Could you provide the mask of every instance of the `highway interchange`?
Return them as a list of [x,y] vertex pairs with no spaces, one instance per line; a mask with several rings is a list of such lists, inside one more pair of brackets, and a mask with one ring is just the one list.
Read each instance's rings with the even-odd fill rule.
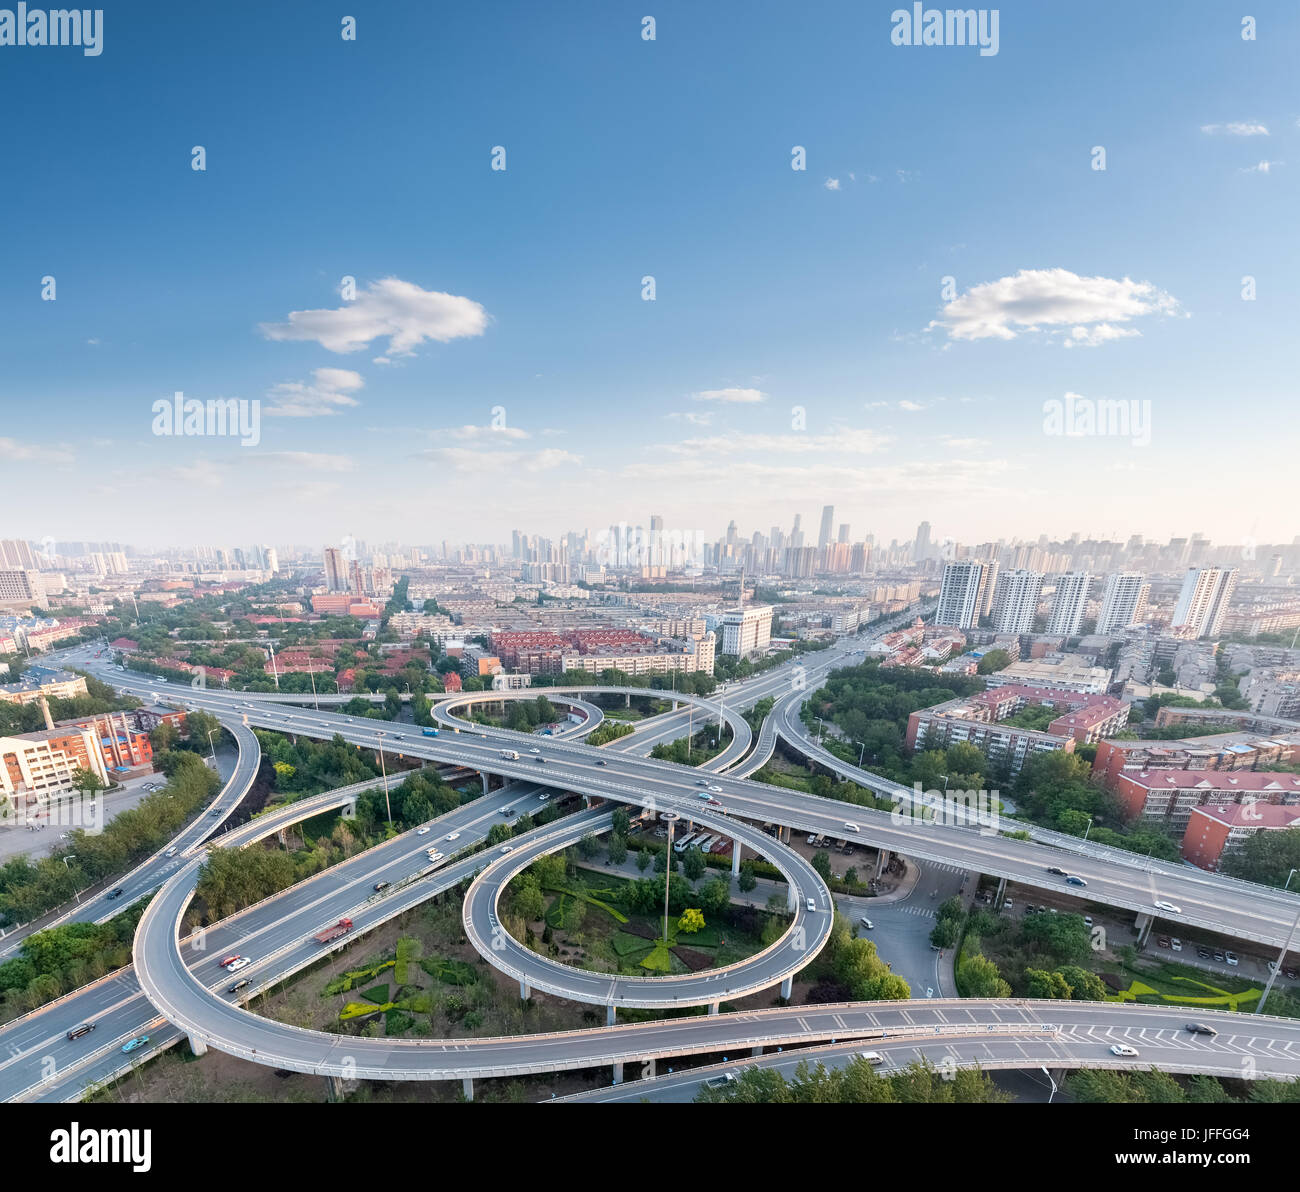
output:
[[[174,1042],[181,1024],[194,1041],[281,1067],[349,1078],[452,1079],[576,1068],[746,1047],[806,1044],[879,1029],[881,1014],[900,1029],[932,1025],[937,1002],[849,1006],[827,1020],[822,1007],[795,1007],[505,1040],[449,1040],[442,1043],[347,1039],[291,1028],[258,1018],[229,1001],[213,953],[255,939],[259,959],[246,971],[252,989],[276,983],[320,956],[311,932],[349,912],[360,931],[474,875],[491,856],[447,860],[432,874],[424,852],[428,840],[407,832],[208,930],[206,953],[197,957],[176,946],[176,928],[190,899],[202,852],[182,861],[221,820],[205,816],[196,821],[170,875],[159,871],[162,852],[132,874],[142,887],[167,879],[140,924],[135,965],[0,1029],[0,1092],[6,1097],[65,1098],[122,1068],[106,1046],[146,1025],[153,1045]],[[469,845],[482,838],[507,803],[540,807],[540,782],[584,795],[699,816],[697,771],[635,757],[628,737],[600,751],[558,738],[524,738],[541,753],[501,758],[507,731],[477,728],[426,739],[418,728],[298,708],[289,710],[241,693],[166,687],[175,702],[216,712],[237,733],[246,724],[348,741],[533,783],[493,792],[434,822],[434,832],[461,831]],[[1060,849],[941,825],[891,825],[889,815],[718,774],[719,828],[744,831],[736,817],[840,837],[854,821],[863,841],[927,859],[1058,889],[1042,864],[1060,864]],[[1179,903],[1183,920],[1247,938],[1280,943],[1295,917],[1298,900],[1202,874],[1113,865],[1107,857],[1070,856],[1070,872],[1087,874],[1089,899],[1150,913],[1154,896]],[[1183,1038],[1150,1007],[1073,1005],[1072,1047],[1088,1050],[1096,1032],[1174,1031],[1158,1063],[1239,1074],[1243,1055],[1259,1055],[1261,1074],[1296,1075],[1300,1044],[1287,1020],[1228,1015],[1230,1028],[1208,1043]],[[749,680],[737,708],[772,694],[779,704],[756,743],[761,751],[770,724],[784,735],[803,735],[796,708],[846,651],[836,649],[814,657],[795,687],[784,667]],[[473,885],[466,903],[467,928],[474,908],[495,908],[496,894],[525,858],[499,857]],[[538,990],[555,983],[557,965],[516,945],[510,961],[522,983]],[[1009,1003],[960,1002],[980,1030],[1002,1023],[998,1046],[1025,1046],[1003,1021]],[[570,832],[561,821],[512,842],[531,859],[588,826],[576,820]],[[90,663],[84,652],[72,660],[130,692],[159,696],[161,685]],[[684,708],[646,722],[640,735],[675,740],[694,714]],[[98,1023],[88,1063],[85,1040],[64,1049],[66,1028],[90,1017]],[[226,783],[219,806],[231,811],[248,786],[242,749],[239,779]],[[590,974],[604,984],[580,997],[620,1005],[608,974]],[[753,829],[765,854],[796,855]],[[1092,1053],[1066,1055],[1053,1063],[1108,1063]],[[575,996],[568,982],[588,979],[569,969],[560,978],[566,996]],[[374,898],[376,880],[391,881],[391,897]],[[830,924],[829,903],[809,917]],[[307,809],[297,805],[283,813],[292,821]],[[491,909],[482,927],[492,933]]]

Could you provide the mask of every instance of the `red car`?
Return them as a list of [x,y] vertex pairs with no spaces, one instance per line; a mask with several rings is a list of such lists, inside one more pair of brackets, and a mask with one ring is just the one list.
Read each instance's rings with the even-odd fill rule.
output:
[[242,958],[237,954],[233,954],[221,960],[219,963],[221,967],[227,967]]

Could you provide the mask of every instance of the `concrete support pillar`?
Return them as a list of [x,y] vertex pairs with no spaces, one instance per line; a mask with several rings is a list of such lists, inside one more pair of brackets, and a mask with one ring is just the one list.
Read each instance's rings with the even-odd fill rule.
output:
[[781,840],[787,844],[791,843],[792,837],[792,829],[787,824],[782,831]]
[[878,878],[883,875],[889,863],[891,855],[889,850],[881,848],[878,853],[878,857],[874,876]]
[[1153,915],[1145,913],[1137,914],[1135,925],[1139,933],[1138,940],[1138,946],[1144,946],[1147,942],[1149,938],[1151,928],[1155,920]]
[[623,1082],[623,1062],[615,1062],[613,1065],[613,1076],[612,1083],[617,1086]]
[[733,838],[732,876],[737,877],[740,873],[742,845],[739,839]]
[[783,981],[780,988],[781,997],[788,1000],[792,995],[792,991],[793,975],[789,975]]
[[718,1015],[720,1008],[720,1002],[714,1002],[710,1003],[709,1002],[708,1013],[711,1016]]
[[469,1101],[473,1101],[474,1097],[474,1090],[473,1079],[469,1077],[462,1078],[462,1089],[465,1100]]
[[625,708],[630,708],[630,693],[625,695]]
[[762,1045],[757,1045],[751,1048],[751,1056],[756,1057],[762,1056],[764,1052],[764,1049]]
[[1005,893],[1007,880],[1004,876],[999,882],[994,901],[995,907],[1000,907],[1002,903]]
[[205,1055],[208,1049],[206,1043],[191,1034],[187,1037],[193,1055],[197,1057]]
[[531,988],[522,978],[519,983],[520,991],[520,996],[522,1000],[528,1000],[531,996]]
[[327,1094],[328,1100],[332,1103],[341,1101],[347,1093],[346,1081],[341,1077],[335,1076],[329,1076],[327,1079]]
[[793,913],[797,907],[797,892],[795,886],[789,885],[787,891],[787,909]]
[[678,700],[674,699],[671,706],[671,710],[675,712],[679,708]]
[[607,1006],[607,1026],[612,1026],[616,1025],[616,1008],[612,1003]]
[[490,775],[486,772],[482,772],[481,775],[483,793],[486,794],[490,792]]

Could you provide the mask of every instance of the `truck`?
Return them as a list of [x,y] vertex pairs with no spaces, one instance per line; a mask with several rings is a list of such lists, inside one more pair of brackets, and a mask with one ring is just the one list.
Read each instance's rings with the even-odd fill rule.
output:
[[515,750],[507,750],[501,750],[500,756],[505,759],[512,760],[519,760],[520,754]]
[[422,731],[424,737],[436,737],[440,735],[438,728],[429,727],[425,727]]
[[351,918],[343,917],[335,924],[315,934],[314,940],[322,945],[339,938],[352,930],[353,924]]

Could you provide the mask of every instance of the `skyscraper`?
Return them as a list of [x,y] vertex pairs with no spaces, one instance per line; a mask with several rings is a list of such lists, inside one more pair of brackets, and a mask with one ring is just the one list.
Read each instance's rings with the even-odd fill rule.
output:
[[1191,568],[1187,571],[1171,622],[1171,629],[1184,637],[1204,637],[1218,635],[1239,575],[1236,568],[1210,568]]
[[1003,573],[998,577],[993,596],[991,613],[995,627],[1000,633],[1028,633],[1032,630],[1043,583],[1043,573],[1019,569]]
[[931,524],[927,521],[922,521],[919,525],[915,538],[913,552],[913,562],[920,562],[929,557],[931,550]]
[[935,625],[969,628],[976,626],[979,618],[984,586],[988,573],[988,565],[978,561],[969,560],[946,564],[943,571],[940,594],[934,620]]
[[834,511],[833,505],[828,505],[823,508],[819,533],[818,547],[821,551],[832,542]]
[[1078,633],[1085,613],[1091,576],[1086,572],[1074,572],[1061,576],[1057,581],[1055,594],[1047,625],[1047,633],[1072,636]]
[[1142,574],[1137,572],[1124,572],[1111,575],[1107,579],[1096,629],[1097,634],[1114,633],[1140,621],[1144,613],[1150,589]]
[[324,571],[326,587],[329,592],[343,592],[347,590],[347,570],[343,552],[339,547],[325,546],[324,551]]

